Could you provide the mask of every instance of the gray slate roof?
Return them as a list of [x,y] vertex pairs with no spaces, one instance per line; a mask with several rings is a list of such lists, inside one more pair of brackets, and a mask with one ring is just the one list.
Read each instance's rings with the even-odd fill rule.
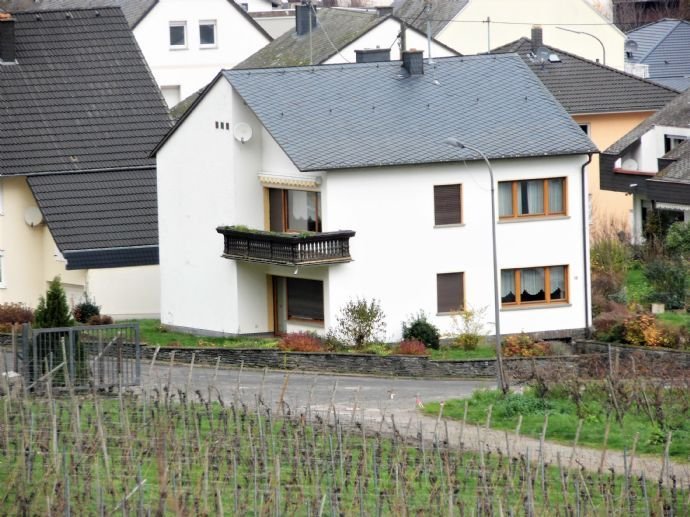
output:
[[0,172],[4,175],[21,175],[97,169],[156,166],[147,155],[169,128],[171,123],[167,108],[119,8],[106,8],[98,10],[74,10],[68,19],[64,11],[42,12],[40,20],[32,13],[16,13],[17,64],[0,66],[0,106],[2,113],[3,130],[0,136]]
[[647,64],[649,68],[649,77],[656,82],[681,90],[687,89],[690,85],[690,23],[684,20],[664,19],[657,22],[643,26],[628,33],[628,37],[638,43],[638,49],[634,51],[631,58],[627,58],[628,62]]
[[[318,26],[312,30],[311,39],[309,34],[299,35],[293,30],[288,31],[239,64],[234,68],[256,68],[298,66],[322,63],[337,53],[336,49],[340,50],[384,21],[387,17],[378,17],[376,13],[331,8],[317,9]],[[309,44],[311,40],[311,53]]]
[[[299,169],[303,171],[443,162],[479,159],[473,152],[450,147],[443,140],[452,136],[481,149],[491,158],[576,154],[595,152],[596,148],[562,107],[517,55],[499,55],[441,58],[424,75],[411,77],[401,71],[400,62],[336,65],[276,69],[223,71],[224,75]],[[276,95],[276,92],[293,92],[293,95]]]
[[596,63],[559,49],[547,47],[560,58],[560,62],[547,62],[543,66],[534,59],[531,40],[524,38],[495,49],[494,53],[517,52],[527,64],[570,114],[586,114],[643,111],[655,111],[660,109],[677,96],[678,92],[613,68]]
[[404,0],[397,5],[394,11],[396,16],[422,32],[426,33],[427,29],[427,19],[431,20],[431,30],[432,36],[436,37],[446,25],[460,13],[464,7],[468,4],[469,0],[432,0],[432,7],[431,12],[427,15],[424,11],[426,4],[425,0]]
[[[69,10],[70,16],[64,11],[21,12],[16,14],[17,64],[0,65],[0,111],[3,115],[0,136],[0,174],[5,175],[25,175],[59,248],[67,258],[73,250],[147,247],[154,249],[157,263],[157,239],[155,161],[149,157],[150,151],[171,126],[171,120],[159,90],[145,63],[120,8],[102,8],[96,10]],[[118,253],[119,265],[139,265],[141,260],[129,261],[121,249]]]
[[4,9],[10,12],[26,11],[80,9],[98,8],[119,6],[122,10],[131,28],[136,26],[159,0],[0,0],[0,8]]
[[28,178],[30,186],[55,239],[59,244],[61,250],[70,251],[91,249],[145,246],[157,245],[157,220],[156,175],[155,168],[141,170],[127,170],[36,176]]

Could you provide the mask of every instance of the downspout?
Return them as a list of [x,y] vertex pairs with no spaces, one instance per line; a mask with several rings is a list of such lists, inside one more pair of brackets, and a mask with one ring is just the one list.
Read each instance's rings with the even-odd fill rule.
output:
[[583,207],[582,212],[582,232],[583,254],[584,293],[585,309],[585,338],[589,339],[591,336],[591,329],[590,318],[591,314],[590,307],[589,284],[590,283],[589,274],[590,267],[589,266],[587,241],[588,243],[588,230],[587,217],[589,201],[587,198],[586,179],[586,168],[592,161],[592,153],[588,153],[588,159],[581,167],[582,179],[581,186]]

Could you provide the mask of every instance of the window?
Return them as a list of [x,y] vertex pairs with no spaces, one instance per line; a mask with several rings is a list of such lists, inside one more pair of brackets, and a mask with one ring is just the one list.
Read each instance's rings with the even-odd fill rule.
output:
[[584,133],[589,136],[590,134],[590,127],[589,123],[582,123],[584,124],[579,124],[579,126]]
[[286,278],[287,298],[287,313],[288,319],[299,319],[317,321],[324,321],[324,308],[323,285],[322,281],[300,279],[296,278]]
[[676,147],[684,142],[687,138],[686,136],[672,135],[664,135],[664,143],[665,153],[669,152]]
[[437,311],[439,314],[448,313],[453,313],[461,311],[464,306],[464,282],[463,273],[445,273],[437,275]]
[[461,185],[456,184],[454,185],[440,185],[434,186],[434,213],[436,226],[456,224],[462,224],[462,219],[461,200],[462,192]]
[[199,38],[200,46],[205,48],[216,47],[216,21],[201,21],[199,24]]
[[543,267],[501,270],[501,301],[503,306],[535,303],[540,304],[546,303],[567,302],[567,266],[552,266],[550,267]]
[[182,21],[180,22],[170,22],[169,26],[170,48],[182,49],[187,48],[186,26],[186,22]]
[[308,231],[321,232],[320,207],[320,193],[311,191],[277,189],[269,188],[269,195],[270,230],[280,232],[299,232]]
[[506,182],[499,182],[499,217],[504,219],[511,218],[557,215],[565,215],[567,211],[566,195],[567,191],[566,178],[543,179]]

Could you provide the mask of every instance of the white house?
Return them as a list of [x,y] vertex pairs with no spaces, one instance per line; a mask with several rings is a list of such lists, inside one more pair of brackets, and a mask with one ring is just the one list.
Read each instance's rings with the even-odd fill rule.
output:
[[620,70],[624,70],[624,53],[625,35],[602,13],[606,11],[596,4],[585,0],[431,0],[431,11],[426,10],[427,0],[405,0],[400,2],[395,12],[397,16],[425,32],[429,21],[432,37],[463,54],[482,53],[523,37],[529,37],[532,25],[542,25],[544,32],[544,40],[554,47],[571,52],[592,61],[597,61]]
[[429,41],[427,35],[412,27],[406,27],[404,23],[392,14],[392,8],[380,8],[370,11],[334,8],[316,9],[310,6],[298,5],[295,9],[294,29],[286,32],[236,66],[236,68],[257,68],[295,66],[315,64],[351,63],[360,60],[385,59],[400,60],[401,49],[421,49],[426,57],[430,48],[432,57],[445,57],[457,55],[455,51],[433,39]]
[[603,189],[630,194],[633,200],[633,240],[640,243],[645,237],[645,230],[649,215],[653,211],[658,215],[663,231],[676,221],[690,221],[690,89],[672,100],[662,109],[630,131],[602,153],[600,159],[600,181]]
[[2,0],[0,4],[13,12],[20,10],[45,10],[94,8],[108,6],[119,6],[125,15],[147,63],[169,106],[173,106],[188,96],[204,87],[223,68],[231,68],[271,41],[271,37],[247,12],[250,2],[253,8],[270,8],[271,2],[263,0],[250,0],[247,6],[233,0]]
[[[223,71],[155,150],[157,158],[161,264],[161,318],[164,325],[216,334],[244,334],[306,330],[323,332],[334,325],[341,306],[358,297],[379,299],[387,317],[388,340],[398,339],[402,320],[423,309],[444,332],[451,329],[452,315],[464,307],[493,310],[490,183],[486,165],[475,153],[447,145],[444,140],[453,136],[486,152],[497,179],[500,218],[497,226],[502,303],[502,332],[542,332],[572,336],[589,326],[588,270],[584,168],[595,146],[517,55],[501,55],[439,58],[430,66],[418,51],[404,53],[404,61]],[[491,332],[493,319],[489,315],[484,322]]]

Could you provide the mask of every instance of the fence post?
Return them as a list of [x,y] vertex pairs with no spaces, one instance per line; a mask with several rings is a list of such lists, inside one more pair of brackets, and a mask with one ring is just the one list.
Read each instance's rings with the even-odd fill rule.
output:
[[69,338],[69,347],[68,352],[69,356],[68,369],[71,379],[75,386],[78,386],[78,382],[76,373],[75,350],[75,346],[74,331],[70,329],[68,332]]
[[11,346],[12,344],[13,364],[13,371],[19,373],[19,362],[17,344],[17,325],[13,324],[12,327],[12,339]]
[[140,331],[139,322],[135,322],[134,333],[135,331],[135,385],[139,385],[141,382],[141,356],[140,335]]

